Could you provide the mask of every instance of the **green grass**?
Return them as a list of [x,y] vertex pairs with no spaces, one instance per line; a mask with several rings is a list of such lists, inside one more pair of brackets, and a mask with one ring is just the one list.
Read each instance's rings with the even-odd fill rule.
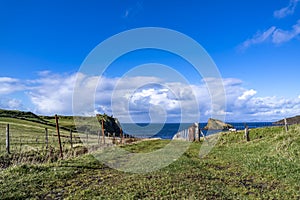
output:
[[[215,147],[205,158],[198,158],[201,143],[193,143],[188,150],[178,159],[168,166],[157,171],[145,174],[139,174],[125,173],[108,167],[98,161],[90,154],[75,158],[71,158],[52,163],[36,164],[26,164],[10,167],[0,172],[0,195],[2,199],[22,199],[26,198],[39,199],[54,198],[77,199],[300,199],[300,181],[300,126],[292,126],[287,134],[281,127],[254,129],[250,131],[251,142],[245,142],[242,132],[234,133],[223,133]],[[124,146],[128,151],[136,153],[141,152],[151,152],[165,146],[169,142],[165,140],[156,140],[154,141],[146,141],[135,144]]]

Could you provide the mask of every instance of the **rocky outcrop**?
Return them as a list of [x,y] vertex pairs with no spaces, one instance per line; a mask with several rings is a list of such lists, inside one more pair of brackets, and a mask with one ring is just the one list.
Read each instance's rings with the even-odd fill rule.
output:
[[207,125],[203,128],[206,130],[229,130],[231,128],[235,128],[231,125],[223,122],[223,121],[217,119],[213,119],[211,117],[208,121]]
[[110,135],[114,134],[119,137],[121,134],[121,126],[117,118],[113,118],[112,116],[109,116],[105,114],[101,115],[99,113],[96,117],[102,127],[102,121],[103,119],[103,123],[105,131],[105,135],[111,134]]
[[[300,124],[300,115],[297,116],[288,118],[286,118],[288,124]],[[274,124],[277,125],[284,125],[285,123],[283,118],[282,120],[280,120],[276,122],[272,123]]]

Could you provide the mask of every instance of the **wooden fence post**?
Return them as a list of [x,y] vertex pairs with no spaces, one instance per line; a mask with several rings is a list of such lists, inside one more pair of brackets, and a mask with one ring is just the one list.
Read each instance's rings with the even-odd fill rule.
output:
[[45,128],[45,139],[46,145],[46,149],[48,149],[48,130],[49,129]]
[[122,129],[123,128],[120,128],[120,132],[121,144],[123,144],[124,139],[124,135]]
[[72,134],[72,130],[70,128],[70,141],[71,149],[73,149],[73,143]]
[[288,125],[287,120],[288,119],[284,118],[285,127],[285,131],[288,132],[288,128],[289,130]]
[[60,153],[62,159],[63,158],[63,154],[62,150],[61,141],[59,129],[58,117],[59,116],[55,115],[56,127],[57,134],[58,136],[58,140],[60,149]]
[[246,141],[250,141],[249,132],[249,128],[247,125],[245,128],[245,135]]
[[6,129],[6,150],[9,155],[10,153],[10,137],[9,124],[7,124]]

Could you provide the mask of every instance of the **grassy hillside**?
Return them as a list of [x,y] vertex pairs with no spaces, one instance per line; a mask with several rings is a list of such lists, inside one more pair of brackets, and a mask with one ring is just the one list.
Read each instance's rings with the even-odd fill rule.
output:
[[48,122],[42,119],[42,118],[31,112],[20,111],[16,110],[6,110],[0,109],[0,117],[9,118],[21,119],[24,120],[37,122],[42,123],[46,123]]
[[[124,173],[110,168],[97,161],[91,154],[47,164],[25,164],[7,169],[0,172],[0,196],[4,199],[34,198],[39,199],[52,198],[79,199],[184,199],[283,199],[300,199],[300,161],[299,157],[300,149],[300,126],[291,126],[289,133],[285,133],[281,127],[254,129],[250,132],[251,142],[245,142],[242,132],[222,134],[218,143],[207,157],[200,159],[198,155],[201,143],[193,143],[187,152],[169,166],[158,171],[146,174],[136,174]],[[163,147],[168,141],[157,140],[159,141],[148,141],[123,147],[134,152],[147,152]]]
[[[1,122],[3,118],[7,120],[9,118],[23,120],[22,122],[24,123],[31,122],[35,122],[39,124],[40,125],[55,127],[56,125],[54,116],[39,116],[31,112],[20,111],[16,110],[6,110],[0,109],[0,120]],[[59,116],[60,126],[62,129],[67,130],[71,130],[69,129],[75,130],[75,128],[74,121],[72,116]]]

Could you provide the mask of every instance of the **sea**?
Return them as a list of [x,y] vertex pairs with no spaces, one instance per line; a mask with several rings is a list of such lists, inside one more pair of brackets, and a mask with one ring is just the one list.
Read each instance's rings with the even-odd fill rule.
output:
[[[168,139],[172,139],[175,134],[190,127],[194,123],[164,123],[166,124],[152,123],[151,124],[145,123],[132,124],[128,123],[122,123],[122,128],[124,132],[125,133],[132,136],[140,138],[155,138]],[[232,125],[238,130],[243,130],[246,124],[250,129],[254,128],[257,128],[273,126],[272,122],[235,122],[233,123],[229,122],[225,122]],[[206,123],[199,123],[200,128],[202,132],[206,135],[214,134],[220,132],[222,131],[220,130],[213,130],[207,131],[202,129],[208,124]]]

